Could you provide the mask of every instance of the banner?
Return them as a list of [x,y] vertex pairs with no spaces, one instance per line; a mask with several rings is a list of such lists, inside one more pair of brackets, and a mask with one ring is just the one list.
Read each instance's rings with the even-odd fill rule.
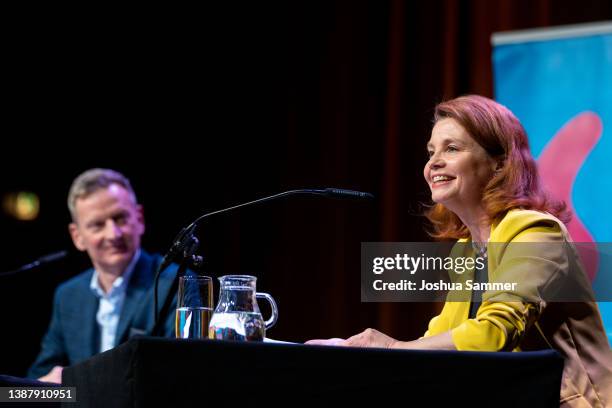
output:
[[[493,34],[492,38],[495,99],[514,112],[525,127],[545,186],[551,195],[566,202],[574,219],[567,225],[574,241],[584,243],[612,243],[612,178],[607,174],[612,167],[612,22],[589,24]],[[609,291],[612,286],[612,265],[604,258],[590,256],[584,264],[595,292]],[[599,302],[608,338],[612,342],[612,302]]]

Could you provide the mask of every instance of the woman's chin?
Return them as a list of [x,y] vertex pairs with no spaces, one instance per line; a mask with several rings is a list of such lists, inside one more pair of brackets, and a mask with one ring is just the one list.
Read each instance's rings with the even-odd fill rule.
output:
[[436,203],[437,204],[447,205],[449,201],[449,199],[448,195],[444,194],[432,194],[432,201]]
[[432,195],[432,200],[434,203],[443,205],[445,208],[453,212],[456,207],[461,207],[461,205],[458,201],[456,196],[452,195],[451,196],[447,195]]

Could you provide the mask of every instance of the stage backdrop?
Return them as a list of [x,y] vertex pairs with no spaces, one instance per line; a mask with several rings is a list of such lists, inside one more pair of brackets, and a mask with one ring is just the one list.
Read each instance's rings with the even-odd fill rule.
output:
[[[571,209],[573,218],[568,227],[575,242],[612,242],[612,178],[608,175],[612,165],[612,21],[592,24],[500,33],[492,35],[493,50],[494,87],[496,99],[510,108],[524,124],[546,188],[554,196],[565,201]],[[612,288],[612,265],[609,254],[600,253],[584,262],[597,295],[604,287]],[[612,302],[599,302],[608,336],[612,343]]]

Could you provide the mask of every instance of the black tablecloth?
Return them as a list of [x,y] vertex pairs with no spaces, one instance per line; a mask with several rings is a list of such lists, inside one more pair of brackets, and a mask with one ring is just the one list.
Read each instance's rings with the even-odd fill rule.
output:
[[361,406],[366,404],[398,406],[545,407],[558,407],[563,360],[556,352],[490,353],[439,351],[412,351],[213,341],[172,340],[152,338],[136,338],[116,348],[77,365],[64,369],[63,385],[77,387],[77,404],[64,404],[69,407],[85,406],[92,407],[212,406],[221,403],[228,406],[296,406],[311,402],[326,406],[334,404]]

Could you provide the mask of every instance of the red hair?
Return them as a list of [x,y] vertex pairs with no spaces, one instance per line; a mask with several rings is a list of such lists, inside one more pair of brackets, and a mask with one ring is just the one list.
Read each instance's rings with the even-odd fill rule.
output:
[[[458,122],[477,143],[493,158],[500,161],[503,165],[487,184],[483,192],[482,199],[486,213],[491,223],[500,220],[511,209],[519,208],[536,210],[550,213],[565,222],[569,221],[570,216],[566,209],[565,203],[552,200],[546,194],[541,185],[535,161],[530,153],[527,135],[522,125],[512,112],[504,106],[490,99],[476,95],[467,95],[438,104],[435,109],[434,123],[446,118],[451,118]],[[434,204],[424,213],[434,227],[430,235],[440,240],[466,238],[470,235],[468,229],[456,215],[441,204]]]

